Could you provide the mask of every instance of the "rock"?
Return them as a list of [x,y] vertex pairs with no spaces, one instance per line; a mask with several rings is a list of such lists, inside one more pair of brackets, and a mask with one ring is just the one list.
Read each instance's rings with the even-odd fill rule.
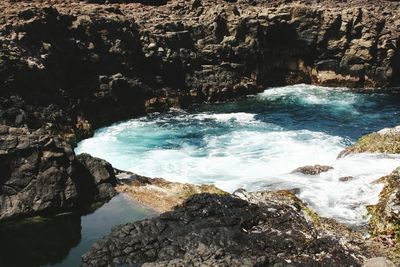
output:
[[83,165],[83,171],[87,171],[85,176],[91,178],[91,183],[95,192],[95,201],[102,201],[111,199],[112,197],[116,195],[116,191],[114,187],[117,183],[113,167],[107,161],[97,158],[93,157],[88,154],[84,153],[77,156],[78,161]]
[[353,180],[355,178],[352,176],[342,176],[344,177],[340,177],[338,180],[342,182],[345,182]]
[[297,168],[292,172],[298,172],[307,175],[317,175],[323,172],[326,172],[334,168],[330,166],[321,165],[317,165],[311,166],[312,165],[308,165],[306,166]]
[[70,210],[76,210],[97,201],[109,200],[116,193],[112,186],[115,185],[115,177],[110,165],[101,160],[85,155],[76,158],[70,146],[58,138],[40,130],[32,132],[26,129],[1,126],[0,143],[0,196],[0,220],[21,217],[27,217],[42,214],[55,214]]
[[123,183],[115,189],[119,192],[126,193],[131,198],[137,202],[142,204],[158,212],[164,212],[172,210],[176,206],[180,205],[194,194],[206,193],[224,195],[229,194],[212,185],[201,185],[185,184],[174,182],[169,182],[162,178],[149,178],[126,172],[120,172],[118,175],[119,178],[124,178]]
[[395,236],[400,236],[399,228],[400,222],[400,167],[390,174],[379,179],[380,181],[384,183],[384,187],[379,196],[379,200],[378,204],[369,206],[368,210],[371,216],[370,223],[369,223],[372,231],[375,235],[382,234],[395,234]]
[[250,201],[227,195],[218,195],[206,194],[194,195],[174,210],[153,218],[133,223],[125,224],[114,228],[110,235],[95,243],[89,252],[82,257],[82,266],[106,266],[115,264],[122,265],[165,266],[283,266],[289,264],[303,266],[309,266],[314,264],[336,266],[361,266],[364,250],[356,246],[348,247],[349,238],[341,237],[339,242],[334,231],[328,234],[315,226],[305,216],[301,208],[287,203],[297,203],[293,194],[287,195],[281,193],[280,200],[274,198],[272,194],[241,192],[249,197]]
[[339,153],[338,158],[344,157],[351,154],[364,153],[381,153],[396,154],[400,153],[400,126],[392,128],[386,128],[376,132],[365,135],[358,139],[355,144],[345,149]]
[[368,260],[364,262],[363,267],[395,267],[396,265],[388,259],[384,257],[376,257],[374,258],[368,259]]
[[[400,235],[400,169],[399,167],[390,174],[379,179],[377,182],[384,183],[384,187],[380,194],[378,204],[367,206],[368,212],[370,216],[369,225],[372,236],[372,243],[381,250],[381,254],[388,256],[398,266],[400,263],[400,258],[398,252],[400,248],[399,239]],[[384,259],[380,258],[380,259],[371,260],[370,266],[373,266],[371,264],[383,264],[375,266],[392,266],[389,261],[385,263]]]
[[88,3],[102,4],[119,3],[140,3],[146,5],[162,5],[166,4],[168,0],[84,0]]

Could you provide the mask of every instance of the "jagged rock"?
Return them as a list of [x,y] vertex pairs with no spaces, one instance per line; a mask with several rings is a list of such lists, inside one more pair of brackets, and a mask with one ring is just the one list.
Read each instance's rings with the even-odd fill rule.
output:
[[386,128],[376,132],[365,135],[358,139],[355,144],[345,149],[339,153],[338,158],[344,157],[351,154],[363,153],[367,152],[372,153],[383,153],[396,154],[400,153],[400,126],[397,126],[393,128]]
[[115,183],[115,177],[112,168],[103,161],[84,154],[77,159],[72,151],[71,147],[57,137],[50,135],[44,131],[40,130],[33,132],[23,128],[14,128],[0,125],[0,220],[19,217],[33,216],[39,214],[54,214],[69,210],[81,208],[96,201],[108,200],[116,193],[112,187]]
[[334,168],[330,166],[320,165],[316,165],[310,166],[312,165],[308,165],[306,166],[300,167],[294,170],[293,172],[298,172],[307,175],[317,175],[323,172],[326,172]]
[[260,193],[255,195],[242,191],[241,193],[251,199],[251,202],[228,195],[223,196],[206,194],[195,195],[173,211],[162,214],[158,217],[116,227],[109,236],[95,243],[91,250],[83,256],[82,266],[132,265],[155,266],[273,266],[300,265],[361,266],[365,251],[360,247],[354,246],[343,234],[339,239],[334,231],[328,233],[318,229],[314,224],[305,214],[301,206],[291,205],[302,201],[294,199],[294,195],[289,193],[280,195],[280,199],[275,199],[272,194],[266,194]]
[[158,212],[164,212],[172,210],[176,206],[180,205],[190,197],[195,194],[205,193],[216,194],[229,194],[213,185],[196,185],[184,183],[170,182],[162,178],[150,178],[127,172],[121,172],[116,176],[123,182],[115,189],[119,192],[124,193],[137,202],[142,204]]

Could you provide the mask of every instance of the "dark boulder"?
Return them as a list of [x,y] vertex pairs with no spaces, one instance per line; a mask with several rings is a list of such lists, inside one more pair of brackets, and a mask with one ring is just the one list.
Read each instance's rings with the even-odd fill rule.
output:
[[116,179],[113,167],[107,161],[97,158],[85,153],[77,156],[78,161],[82,164],[83,168],[81,168],[82,172],[80,175],[87,177],[86,180],[91,182],[88,182],[89,190],[93,192],[94,200],[97,201],[108,200],[117,194],[114,188],[116,184]]
[[70,146],[57,137],[50,135],[45,130],[40,130],[33,132],[23,128],[13,128],[0,125],[0,220],[10,218],[31,216],[39,214],[53,214],[68,210],[75,209],[88,205],[95,201],[110,199],[115,193],[113,186],[116,180],[112,168],[103,161],[86,155],[81,156],[78,161]]

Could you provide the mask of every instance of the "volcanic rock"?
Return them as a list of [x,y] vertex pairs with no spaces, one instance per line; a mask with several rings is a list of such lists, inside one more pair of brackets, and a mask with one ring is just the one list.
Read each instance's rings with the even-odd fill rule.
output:
[[0,220],[10,218],[32,216],[40,214],[54,214],[88,205],[96,201],[107,200],[115,194],[115,190],[111,187],[115,184],[115,177],[111,168],[101,160],[85,155],[76,158],[70,146],[57,137],[49,134],[42,130],[32,132],[26,129],[0,125]]
[[138,265],[151,266],[185,266],[189,265],[202,266],[278,266],[294,265],[309,266],[313,264],[335,266],[360,266],[366,254],[362,247],[351,244],[355,241],[348,230],[346,235],[338,227],[335,231],[323,230],[322,226],[316,218],[312,219],[308,208],[290,192],[270,193],[249,193],[241,190],[240,195],[246,196],[246,200],[230,195],[218,195],[206,194],[194,195],[174,210],[163,214],[158,217],[115,227],[110,235],[95,243],[91,250],[83,256],[82,266]]

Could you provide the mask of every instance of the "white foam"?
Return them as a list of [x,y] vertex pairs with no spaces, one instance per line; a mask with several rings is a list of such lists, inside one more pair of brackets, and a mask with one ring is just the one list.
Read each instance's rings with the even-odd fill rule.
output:
[[203,113],[196,115],[193,116],[194,119],[204,120],[208,119],[212,119],[221,122],[235,121],[241,123],[252,123],[256,122],[255,117],[256,114],[241,112],[237,112],[239,113],[225,113],[215,114]]
[[265,99],[271,99],[271,100],[284,98],[288,100],[293,102],[302,103],[306,105],[326,105],[332,107],[336,109],[348,109],[360,99],[360,95],[355,94],[350,92],[345,88],[328,88],[317,86],[308,85],[302,84],[297,85],[273,88],[265,90],[265,91],[257,96],[258,98]]

